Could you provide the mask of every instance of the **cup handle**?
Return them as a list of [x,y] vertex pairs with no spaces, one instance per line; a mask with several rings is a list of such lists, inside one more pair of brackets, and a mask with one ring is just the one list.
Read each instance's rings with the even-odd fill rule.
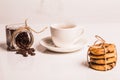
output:
[[80,28],[80,32],[77,39],[74,40],[73,44],[77,43],[81,38],[81,34],[82,36],[84,32],[84,28]]

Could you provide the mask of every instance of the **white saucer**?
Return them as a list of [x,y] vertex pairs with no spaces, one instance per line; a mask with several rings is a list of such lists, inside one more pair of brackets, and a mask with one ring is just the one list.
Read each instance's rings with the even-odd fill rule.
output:
[[87,42],[88,41],[84,38],[81,38],[80,41],[79,41],[76,43],[75,44],[73,47],[67,48],[62,48],[55,46],[51,38],[52,37],[46,37],[42,39],[41,38],[40,44],[49,50],[56,52],[72,52],[82,49],[80,48],[84,48],[83,47]]

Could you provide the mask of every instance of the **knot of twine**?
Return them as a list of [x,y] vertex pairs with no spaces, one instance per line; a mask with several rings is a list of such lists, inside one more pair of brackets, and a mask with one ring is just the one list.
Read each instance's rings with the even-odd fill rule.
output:
[[49,27],[45,27],[40,31],[38,32],[28,26],[27,22],[27,18],[25,21],[25,27],[24,28],[28,30],[30,30],[36,33],[40,33],[47,29]]
[[[106,55],[107,51],[105,47],[105,40],[99,36],[97,35],[95,35],[96,40],[97,39],[94,43],[93,46],[95,46],[99,41],[101,43],[100,47],[104,49],[104,50],[105,58],[104,56],[105,62],[105,71],[107,71],[107,65],[106,60],[107,62]],[[88,57],[89,53],[89,49],[88,51],[87,58],[87,62],[89,63]],[[92,47],[91,45],[90,47]],[[91,63],[90,62],[90,64],[91,64]]]

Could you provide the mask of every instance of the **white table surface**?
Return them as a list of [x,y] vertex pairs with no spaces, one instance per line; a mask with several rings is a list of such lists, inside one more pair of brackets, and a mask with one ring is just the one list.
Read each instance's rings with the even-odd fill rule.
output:
[[[0,32],[1,30],[0,37],[0,80],[119,80],[120,78],[120,57],[119,53],[120,47],[120,24],[118,23],[100,23],[98,24],[81,24],[85,29],[85,35],[88,41],[88,45],[92,45],[95,40],[94,35],[98,35],[105,39],[107,43],[108,42],[113,43],[116,45],[118,57],[117,64],[113,69],[105,72],[103,71],[97,71],[90,68],[88,66],[86,63],[87,59],[86,60],[88,46],[87,45],[85,46],[79,51],[72,53],[57,53],[49,51],[42,47],[39,43],[40,39],[41,39],[46,36],[50,35],[49,30],[49,29],[44,32],[40,34],[35,34],[34,32],[35,41],[33,46],[36,50],[36,55],[34,56],[23,57],[22,55],[15,54],[15,52],[10,52],[6,50],[6,42],[5,25],[3,24],[0,25]],[[31,25],[32,28],[36,30],[40,30],[43,26],[40,24],[36,25]]]

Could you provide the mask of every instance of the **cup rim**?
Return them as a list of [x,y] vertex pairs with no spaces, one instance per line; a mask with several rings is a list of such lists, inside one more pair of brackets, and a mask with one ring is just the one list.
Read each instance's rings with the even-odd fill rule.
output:
[[[74,29],[78,28],[78,25],[74,24],[52,24],[50,27],[54,29],[61,30],[67,30]],[[67,26],[71,25],[76,27],[66,28],[60,28],[56,26],[61,26],[64,25],[62,26],[67,25],[69,25]]]

